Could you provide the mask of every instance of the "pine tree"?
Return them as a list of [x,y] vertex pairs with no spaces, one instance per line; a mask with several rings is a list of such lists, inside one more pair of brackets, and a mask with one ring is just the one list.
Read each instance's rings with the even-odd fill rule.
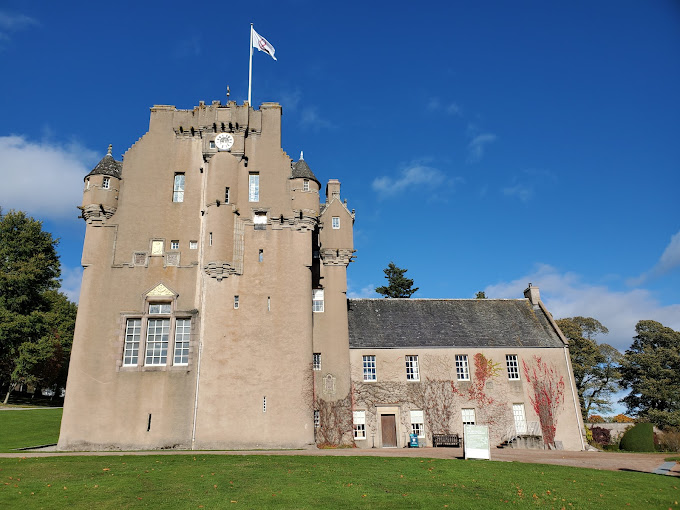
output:
[[413,288],[413,279],[409,279],[404,276],[404,274],[408,270],[397,267],[393,262],[390,262],[387,268],[383,270],[389,283],[387,286],[382,286],[375,289],[377,293],[382,295],[386,298],[410,298],[419,288]]

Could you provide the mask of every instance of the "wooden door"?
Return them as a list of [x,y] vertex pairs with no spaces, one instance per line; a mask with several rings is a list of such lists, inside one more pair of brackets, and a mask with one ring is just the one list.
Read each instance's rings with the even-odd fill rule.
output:
[[382,447],[397,447],[396,425],[395,414],[382,414],[381,417],[382,443]]

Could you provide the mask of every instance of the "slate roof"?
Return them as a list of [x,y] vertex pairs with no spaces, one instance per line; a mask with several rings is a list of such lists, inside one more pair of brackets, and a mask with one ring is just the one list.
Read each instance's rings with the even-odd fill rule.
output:
[[477,299],[454,300],[426,299],[348,299],[349,340],[351,348],[404,348],[427,347],[565,347],[541,308],[533,307],[527,299],[511,300]]
[[320,183],[313,173],[310,168],[304,160],[305,159],[300,159],[300,160],[292,164],[292,178],[302,178],[314,180],[321,187]]
[[94,175],[107,175],[121,179],[122,166],[122,162],[116,161],[111,154],[111,147],[109,147],[109,151],[95,167],[85,178]]

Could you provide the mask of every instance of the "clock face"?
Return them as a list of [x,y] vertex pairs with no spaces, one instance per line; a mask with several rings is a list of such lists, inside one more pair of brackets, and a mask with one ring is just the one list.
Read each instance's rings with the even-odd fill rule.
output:
[[234,140],[233,136],[228,133],[220,133],[215,139],[215,146],[220,150],[229,150],[233,146]]

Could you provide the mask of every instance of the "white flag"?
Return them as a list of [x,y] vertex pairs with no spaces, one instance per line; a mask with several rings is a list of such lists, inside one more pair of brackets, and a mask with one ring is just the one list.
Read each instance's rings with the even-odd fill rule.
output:
[[275,49],[265,38],[260,35],[252,28],[253,36],[253,47],[268,54],[275,60],[277,60],[275,56]]

